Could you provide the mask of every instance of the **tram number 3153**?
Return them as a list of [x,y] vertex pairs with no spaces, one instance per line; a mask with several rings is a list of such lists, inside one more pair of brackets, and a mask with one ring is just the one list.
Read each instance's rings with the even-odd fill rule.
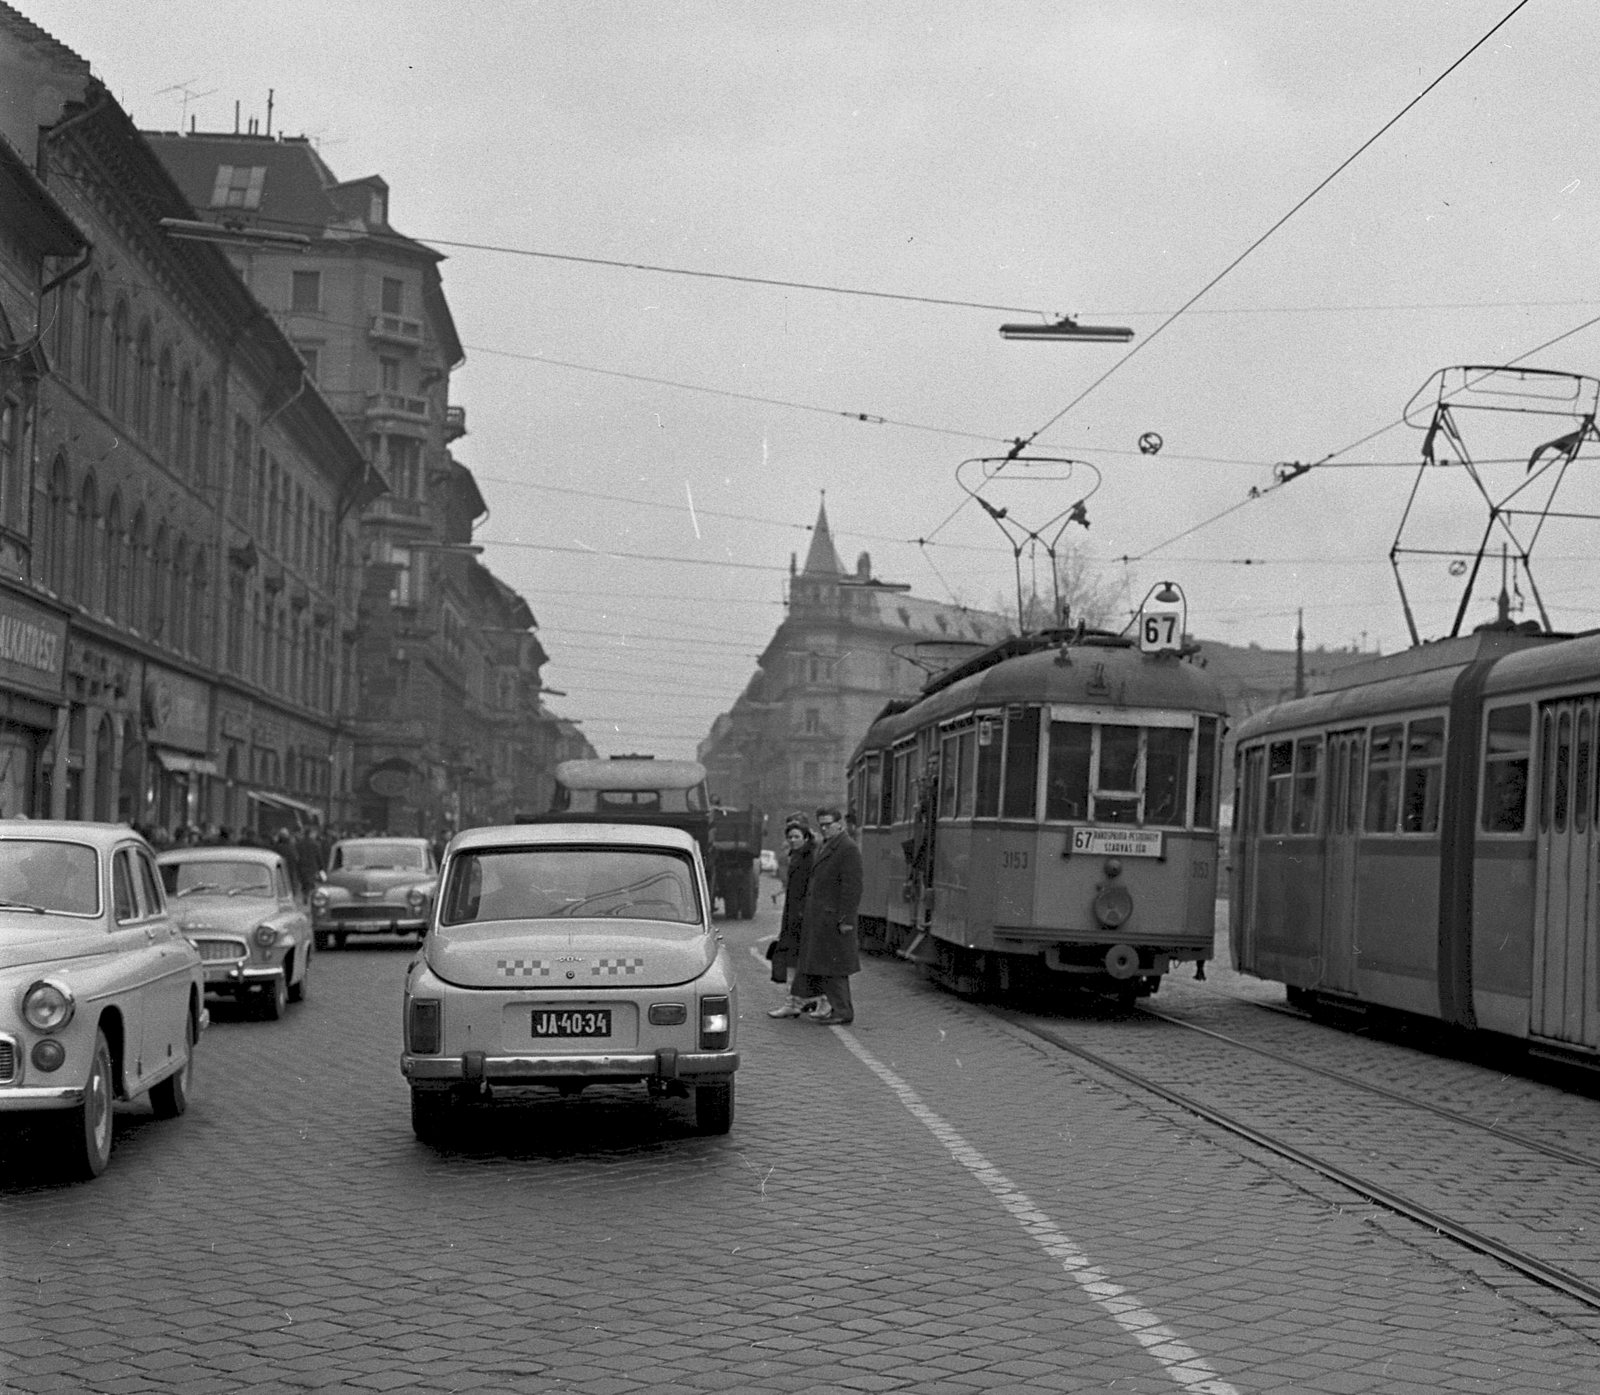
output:
[[1029,853],[1024,850],[1001,850],[1001,866],[1003,870],[1026,870],[1029,865]]

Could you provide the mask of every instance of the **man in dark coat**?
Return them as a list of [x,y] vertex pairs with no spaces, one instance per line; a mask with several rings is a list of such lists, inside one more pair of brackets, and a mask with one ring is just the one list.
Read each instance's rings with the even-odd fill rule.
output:
[[817,824],[823,840],[813,859],[803,915],[794,994],[800,998],[817,998],[816,1007],[803,1015],[823,1025],[846,1025],[853,1021],[853,1006],[848,977],[860,969],[855,922],[863,889],[862,861],[858,847],[845,833],[841,812],[834,807],[817,810]]

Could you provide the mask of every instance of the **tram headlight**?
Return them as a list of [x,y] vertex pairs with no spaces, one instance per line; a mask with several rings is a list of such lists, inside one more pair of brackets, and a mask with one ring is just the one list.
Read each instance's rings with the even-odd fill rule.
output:
[[1098,922],[1108,930],[1118,929],[1130,918],[1133,908],[1133,899],[1126,886],[1120,882],[1102,887],[1093,901],[1093,911]]

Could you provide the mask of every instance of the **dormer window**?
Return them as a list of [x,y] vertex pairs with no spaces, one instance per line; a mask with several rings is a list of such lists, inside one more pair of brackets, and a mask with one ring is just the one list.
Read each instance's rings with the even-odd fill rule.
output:
[[375,225],[382,225],[387,223],[386,210],[386,197],[381,191],[373,191],[370,198],[368,222]]
[[210,204],[214,208],[234,208],[257,209],[260,205],[267,167],[223,166],[218,168]]

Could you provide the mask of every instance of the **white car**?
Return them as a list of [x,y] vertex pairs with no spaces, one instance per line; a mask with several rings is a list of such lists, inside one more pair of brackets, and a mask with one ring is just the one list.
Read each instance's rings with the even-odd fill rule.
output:
[[0,1130],[38,1113],[53,1126],[49,1154],[65,1175],[85,1180],[101,1174],[112,1156],[114,1101],[147,1096],[157,1117],[176,1117],[187,1109],[195,1048],[207,1021],[201,956],[172,923],[152,851],[143,838],[126,826],[84,822],[0,820]]
[[759,855],[760,871],[765,874],[776,877],[779,872],[779,865],[777,851],[770,849],[762,849]]
[[714,926],[699,844],[682,830],[641,824],[572,823],[480,828],[457,835],[447,851],[433,921],[405,985],[402,1070],[411,1088],[413,1131],[425,1142],[441,1141],[460,1107],[515,1087],[548,1086],[572,1095],[591,1083],[638,1083],[655,1095],[694,1095],[697,1126],[705,1133],[727,1133],[733,1120],[737,1001],[730,954]]

